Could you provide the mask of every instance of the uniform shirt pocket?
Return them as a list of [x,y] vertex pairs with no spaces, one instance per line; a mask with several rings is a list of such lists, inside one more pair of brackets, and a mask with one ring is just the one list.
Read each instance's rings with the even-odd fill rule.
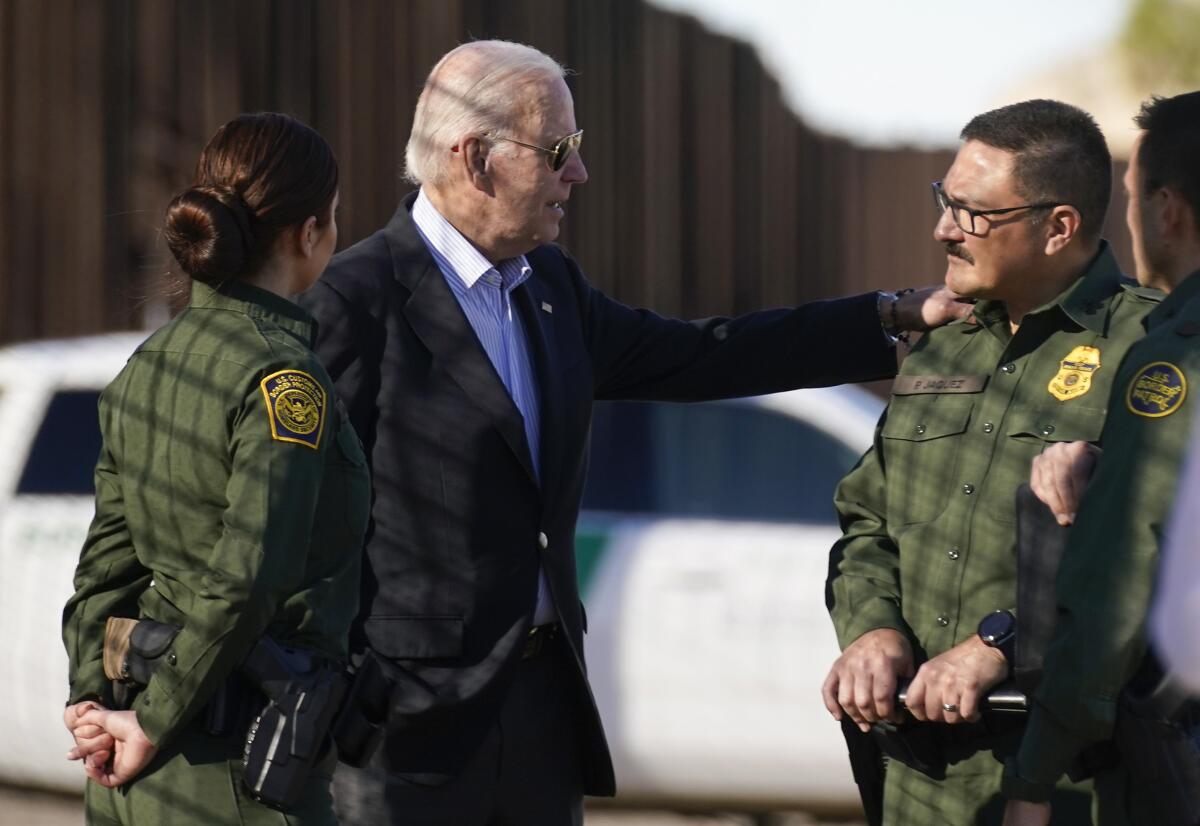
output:
[[1096,443],[1099,439],[1106,419],[1106,410],[1099,408],[1075,407],[1070,400],[1053,406],[1011,411],[1004,428],[1003,459],[993,465],[994,470],[988,480],[987,499],[996,518],[1004,522],[1016,522],[1015,499],[1016,489],[1021,484],[1029,481],[1032,461],[1051,444],[1058,442],[1084,441]]
[[887,477],[887,517],[889,522],[898,525],[910,525],[933,520],[946,507],[957,469],[960,437],[968,428],[975,399],[946,394],[896,398],[892,401],[881,433]]

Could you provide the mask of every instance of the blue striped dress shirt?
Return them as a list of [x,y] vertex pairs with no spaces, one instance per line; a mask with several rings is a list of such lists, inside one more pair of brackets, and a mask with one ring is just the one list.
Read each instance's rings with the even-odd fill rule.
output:
[[[512,292],[533,274],[525,256],[502,260],[495,266],[441,215],[421,189],[412,209],[413,221],[464,314],[522,417],[534,470],[540,480],[539,395],[521,315],[513,311]],[[540,574],[534,623],[538,625],[555,621],[556,615],[544,572]]]

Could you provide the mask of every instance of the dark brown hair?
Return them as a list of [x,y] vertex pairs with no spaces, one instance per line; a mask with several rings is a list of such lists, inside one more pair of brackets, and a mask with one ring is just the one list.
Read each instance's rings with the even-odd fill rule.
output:
[[1194,211],[1196,220],[1200,220],[1200,159],[1196,150],[1200,142],[1200,92],[1191,92],[1168,98],[1155,96],[1143,104],[1135,122],[1144,132],[1137,154],[1143,194],[1148,194],[1162,187],[1171,187],[1177,190]]
[[337,162],[329,145],[315,130],[287,115],[275,113],[241,114],[218,129],[201,153],[192,186],[174,198],[167,207],[164,234],[168,247],[185,272],[196,280],[213,283],[254,274],[267,259],[277,238],[286,229],[314,216],[321,227],[331,219],[331,205],[338,186]]
[[1093,118],[1081,109],[1059,101],[1039,99],[1013,104],[978,115],[969,122],[960,135],[963,140],[974,140],[1014,154],[1013,178],[1017,193],[1032,201],[1072,204],[1081,214],[1080,236],[1088,240],[1097,240],[1101,235],[1111,195],[1112,163],[1105,139]]

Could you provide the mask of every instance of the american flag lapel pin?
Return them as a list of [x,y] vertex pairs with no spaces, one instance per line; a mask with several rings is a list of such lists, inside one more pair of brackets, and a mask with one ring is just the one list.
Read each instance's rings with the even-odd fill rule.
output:
[[541,304],[541,308],[544,312],[553,314],[553,309],[551,304],[547,302],[543,301]]

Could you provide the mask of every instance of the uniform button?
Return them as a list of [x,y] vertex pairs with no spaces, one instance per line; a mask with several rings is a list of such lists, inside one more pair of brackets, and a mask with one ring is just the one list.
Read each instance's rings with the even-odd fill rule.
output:
[[168,652],[167,660],[170,665],[175,665],[177,661],[177,657],[174,651]]
[[1041,430],[1041,434],[1044,436],[1048,436],[1055,432],[1055,427],[1051,424],[1046,424]]
[[950,622],[950,618],[946,615],[942,614],[944,615],[939,615],[936,619],[937,624],[942,627],[948,626]]
[[1011,374],[1015,372],[1016,368],[1015,364],[1011,363],[1007,363],[1001,367],[1001,371],[1008,374]]
[[544,550],[548,548],[548,539],[547,535],[543,532],[539,532],[538,537],[538,544],[540,549]]
[[994,424],[991,422],[985,422],[982,427],[984,433],[991,434],[994,430]]
[[922,424],[918,424],[915,428],[915,432],[919,435],[923,435],[926,431],[926,427]]
[[960,555],[960,550],[956,547],[952,547],[947,551],[947,555],[951,560],[955,560],[959,559]]
[[975,489],[973,485],[969,483],[962,485],[962,492],[966,495],[972,495]]

